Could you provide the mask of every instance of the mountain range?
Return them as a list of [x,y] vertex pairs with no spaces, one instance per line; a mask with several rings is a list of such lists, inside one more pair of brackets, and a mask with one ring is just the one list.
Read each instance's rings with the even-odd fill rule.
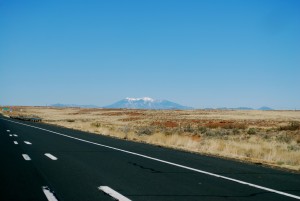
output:
[[[94,105],[87,105],[65,104],[60,104],[60,103],[49,105],[52,107],[70,107],[89,108],[117,108],[138,109],[163,109],[170,110],[174,109],[185,110],[193,109],[192,107],[184,106],[177,103],[166,100],[156,100],[148,97],[144,97],[142,98],[126,98],[109,105],[102,107],[101,107]],[[243,107],[229,108],[225,107],[219,108],[204,108],[207,109],[230,110],[262,110],[264,111],[273,110],[272,108],[265,106],[256,109],[248,107]]]
[[175,109],[180,109],[182,110],[193,109],[192,107],[184,106],[177,103],[172,102],[167,100],[157,100],[147,97],[143,97],[145,98],[126,98],[112,104],[104,107],[105,108],[120,108],[139,109],[168,109],[166,110]]
[[225,107],[217,108],[207,108],[205,109],[210,109],[225,110],[257,110],[266,111],[275,110],[271,108],[266,106],[262,106],[264,107],[256,108],[258,109],[247,107],[243,107],[229,108]]

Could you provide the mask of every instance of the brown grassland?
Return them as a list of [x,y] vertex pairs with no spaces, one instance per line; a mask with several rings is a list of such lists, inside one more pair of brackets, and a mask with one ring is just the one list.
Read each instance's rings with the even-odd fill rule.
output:
[[205,154],[229,158],[297,171],[300,171],[300,111],[244,111],[222,110],[190,110],[186,111],[176,110],[140,110],[118,109],[93,109],[71,108],[33,107],[15,107],[12,115],[37,116],[42,118],[44,123],[52,124],[65,127],[119,138],[147,143]]

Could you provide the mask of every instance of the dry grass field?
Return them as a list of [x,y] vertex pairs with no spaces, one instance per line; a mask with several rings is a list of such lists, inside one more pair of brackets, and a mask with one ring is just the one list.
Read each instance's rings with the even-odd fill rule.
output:
[[300,111],[254,111],[198,110],[183,111],[177,110],[138,110],[116,109],[92,109],[70,108],[32,107],[15,107],[12,115],[34,115],[42,118],[44,123],[52,124],[74,129],[130,140],[138,141],[163,146],[195,152],[241,160],[250,162],[259,163],[292,170],[300,171]]

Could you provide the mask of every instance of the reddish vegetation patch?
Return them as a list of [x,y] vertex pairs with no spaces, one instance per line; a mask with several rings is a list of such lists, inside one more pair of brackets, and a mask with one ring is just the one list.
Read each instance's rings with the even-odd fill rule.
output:
[[180,121],[182,125],[192,125],[203,126],[208,123],[215,122],[215,121],[208,120],[204,119],[181,119],[177,121]]
[[247,125],[243,123],[241,123],[230,121],[222,121],[218,122],[210,122],[204,125],[209,128],[216,128],[233,129],[243,129],[247,128]]
[[201,120],[194,119],[190,121],[193,123],[199,124],[204,122],[205,121]]
[[178,127],[178,124],[175,122],[171,121],[167,121],[162,124],[166,127],[174,128],[172,127]]
[[103,113],[100,115],[107,116],[120,116],[124,115],[124,112],[106,112],[108,113]]
[[100,115],[107,116],[120,116],[124,115],[133,116],[138,116],[145,115],[144,113],[132,111],[126,111],[122,112],[109,112],[103,113]]
[[102,108],[99,110],[104,111],[119,111],[123,109],[119,109],[107,108]]
[[161,126],[161,122],[153,122],[149,125],[154,126]]
[[136,116],[145,115],[143,113],[137,112],[127,112],[124,114],[131,116]]

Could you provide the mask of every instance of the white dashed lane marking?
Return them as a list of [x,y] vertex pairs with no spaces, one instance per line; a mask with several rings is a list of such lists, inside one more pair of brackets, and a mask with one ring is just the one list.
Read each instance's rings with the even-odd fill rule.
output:
[[30,155],[24,154],[22,154],[23,158],[28,161],[32,159],[28,156]]
[[13,135],[14,137],[18,137],[18,135],[14,134]]
[[17,141],[13,141],[15,142],[13,143],[17,145],[19,143]]
[[107,186],[101,186],[97,188],[110,196],[114,199],[120,201],[131,201],[131,200],[121,194]]
[[32,143],[28,141],[24,141],[24,143],[28,145],[32,145]]
[[57,160],[57,157],[56,157],[49,153],[45,153],[45,157],[46,156],[51,159],[53,160]]
[[10,132],[10,130],[7,130],[5,131]]
[[9,136],[12,137],[11,133]]
[[47,186],[43,186],[42,188],[45,195],[48,200],[49,201],[58,201],[56,197],[55,196],[54,192],[51,191]]

